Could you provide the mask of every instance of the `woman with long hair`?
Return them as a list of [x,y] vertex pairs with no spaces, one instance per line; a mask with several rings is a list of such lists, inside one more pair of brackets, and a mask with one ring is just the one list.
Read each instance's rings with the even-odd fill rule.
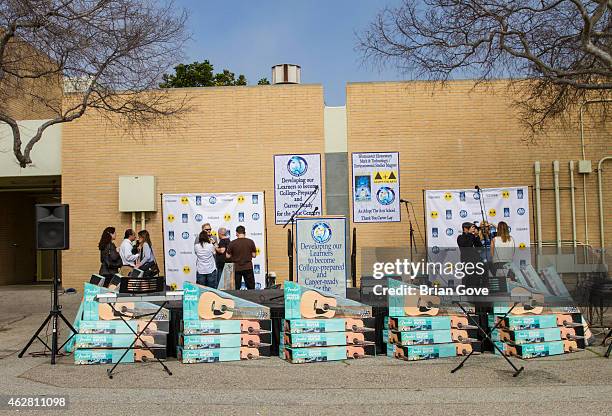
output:
[[199,235],[198,240],[194,246],[194,252],[196,256],[196,282],[201,285],[207,286],[215,289],[218,287],[219,279],[217,271],[215,255],[216,253],[216,248],[212,241],[210,236],[207,231],[202,231]]
[[158,267],[157,265],[155,256],[152,249],[152,245],[151,241],[150,236],[147,230],[142,230],[138,232],[138,245],[140,253],[138,262],[137,262],[135,267],[153,276],[159,273]]
[[122,260],[113,241],[116,239],[116,232],[115,228],[109,226],[104,229],[100,238],[98,245],[100,252],[100,260],[101,264],[99,274],[107,278],[107,281],[114,276],[122,265]]
[[501,221],[498,225],[496,237],[491,242],[491,255],[493,266],[493,275],[498,270],[502,269],[505,264],[512,262],[516,248],[514,240],[510,234],[510,228],[506,222]]

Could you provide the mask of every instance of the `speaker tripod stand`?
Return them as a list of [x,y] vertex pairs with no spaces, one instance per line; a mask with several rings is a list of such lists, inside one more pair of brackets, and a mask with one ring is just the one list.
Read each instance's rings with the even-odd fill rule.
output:
[[[41,325],[23,349],[17,356],[21,359],[33,342],[37,339],[48,349],[50,350],[51,356],[51,363],[53,366],[56,362],[56,356],[60,355],[60,351],[74,336],[77,332],[70,322],[66,319],[61,310],[61,306],[58,302],[58,289],[59,283],[58,260],[58,250],[53,250],[53,271],[54,275],[53,279],[52,302],[52,307],[48,315]],[[59,334],[58,319],[61,319],[72,332],[72,334],[62,345],[58,347],[58,338]],[[52,328],[51,339],[51,347],[39,336],[49,322],[51,321]]]

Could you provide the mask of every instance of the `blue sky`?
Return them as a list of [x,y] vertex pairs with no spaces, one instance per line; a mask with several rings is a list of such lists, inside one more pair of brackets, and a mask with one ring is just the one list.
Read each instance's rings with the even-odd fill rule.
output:
[[399,0],[284,0],[237,0],[230,2],[203,0],[176,0],[177,5],[188,10],[189,14],[188,28],[193,37],[185,50],[187,62],[208,59],[218,71],[226,68],[237,74],[245,74],[251,86],[264,76],[271,80],[271,65],[281,63],[296,63],[302,66],[302,83],[323,83],[326,104],[330,106],[345,105],[345,86],[347,82],[403,79],[394,69],[379,70],[362,64],[359,53],[354,50],[356,43],[355,31],[362,31],[384,6],[397,4]]

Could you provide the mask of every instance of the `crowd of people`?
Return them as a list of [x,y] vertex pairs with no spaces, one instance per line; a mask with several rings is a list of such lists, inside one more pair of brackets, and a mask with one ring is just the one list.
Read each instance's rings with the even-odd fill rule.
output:
[[[252,260],[257,254],[255,242],[246,236],[246,230],[244,226],[237,226],[236,231],[236,239],[230,240],[228,229],[223,227],[219,228],[215,237],[210,223],[205,223],[194,242],[194,252],[196,263],[196,283],[210,287],[226,289],[230,288],[229,281],[233,269],[234,279],[234,288],[239,289],[244,281],[246,288],[250,290],[255,289],[255,280]],[[108,226],[102,233],[98,246],[100,253],[100,267],[99,274],[110,280],[115,274],[119,273],[124,276],[132,275],[133,269],[138,269],[147,275],[154,276],[160,273],[148,230],[142,230],[137,233],[132,229],[126,229],[123,240],[118,248],[115,244],[116,236],[116,228]]]

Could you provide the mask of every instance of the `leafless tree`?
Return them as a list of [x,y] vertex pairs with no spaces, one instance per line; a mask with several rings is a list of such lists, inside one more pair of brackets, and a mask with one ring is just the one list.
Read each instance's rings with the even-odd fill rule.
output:
[[[520,109],[521,118],[534,134],[541,131],[552,121],[588,100],[600,100],[604,103],[611,98],[612,84],[612,0],[427,0],[417,1],[405,0],[398,8],[385,8],[359,37],[358,48],[367,62],[384,65],[395,65],[402,71],[415,77],[444,82],[456,78],[475,78],[481,83],[497,78],[509,78],[516,94],[516,103]],[[607,114],[607,108],[604,104],[600,109],[602,117]]]
[[[32,163],[31,152],[35,144],[40,141],[46,129],[53,125],[74,121],[91,109],[95,109],[123,125],[145,125],[178,113],[184,108],[185,101],[168,92],[157,88],[162,75],[180,59],[182,47],[187,38],[185,30],[186,15],[184,11],[178,11],[172,1],[140,0],[1,0],[0,5],[0,121],[10,125],[13,137],[13,153],[22,168]],[[23,100],[46,110],[52,116],[40,126],[32,138],[23,145],[18,121],[8,105],[10,101]],[[63,96],[63,88],[77,93]]]

